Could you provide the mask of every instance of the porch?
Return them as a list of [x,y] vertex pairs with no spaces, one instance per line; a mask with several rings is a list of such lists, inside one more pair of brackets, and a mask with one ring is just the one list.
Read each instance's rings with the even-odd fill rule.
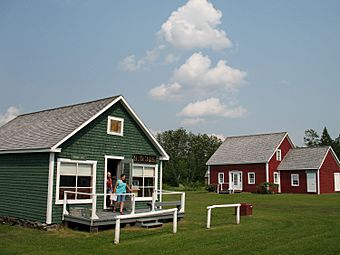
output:
[[[170,212],[166,209],[172,208],[176,208],[177,219],[180,219],[184,217],[185,209],[185,192],[158,191],[153,192],[152,201],[145,203],[145,206],[140,208],[136,207],[135,193],[130,193],[124,194],[130,199],[127,199],[124,215],[129,217],[120,217],[123,216],[119,212],[113,212],[112,209],[97,209],[97,197],[103,197],[107,194],[95,194],[78,192],[77,194],[90,196],[92,201],[90,207],[89,204],[83,206],[82,208],[80,204],[75,205],[68,203],[70,201],[67,198],[68,194],[75,194],[75,192],[65,191],[63,207],[63,214],[62,216],[65,227],[69,225],[69,223],[78,225],[88,226],[91,231],[97,231],[99,227],[116,225],[117,220],[119,220],[121,224],[128,224],[135,225],[133,224],[153,221],[158,222],[163,222],[172,221],[174,218],[174,213]],[[170,195],[177,197],[171,201],[169,197],[165,202],[160,201],[164,195]]]

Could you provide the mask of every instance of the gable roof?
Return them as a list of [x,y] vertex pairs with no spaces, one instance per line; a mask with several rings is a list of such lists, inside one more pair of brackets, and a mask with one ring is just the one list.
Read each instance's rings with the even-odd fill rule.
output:
[[131,115],[162,156],[163,161],[169,159],[168,155],[126,101],[123,96],[114,96],[107,98],[93,101],[31,113],[20,115],[0,128],[0,153],[29,152],[47,151],[56,152],[60,151],[59,146],[116,103],[120,101],[126,109]]
[[277,133],[262,134],[241,136],[227,137],[222,144],[206,163],[208,165],[242,164],[259,163],[264,163],[268,162],[278,147],[282,142],[285,137],[288,136],[287,132],[281,132]]
[[[292,170],[313,169],[319,169],[321,166],[328,152],[331,149],[328,145],[323,147],[306,147],[291,149],[287,154],[279,165],[277,170]],[[336,156],[335,158],[336,162],[337,160]]]

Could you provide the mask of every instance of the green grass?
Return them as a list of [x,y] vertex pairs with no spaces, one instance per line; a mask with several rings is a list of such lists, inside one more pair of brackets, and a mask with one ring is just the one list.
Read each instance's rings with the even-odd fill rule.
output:
[[[165,224],[163,228],[149,230],[133,227],[123,228],[121,232],[121,244],[113,245],[113,230],[100,231],[99,233],[90,233],[65,229],[54,232],[47,232],[23,228],[15,226],[0,225],[0,254],[127,254],[220,254],[340,254],[340,194],[324,195],[289,195],[285,194],[275,195],[246,194],[220,195],[204,192],[187,192],[187,205],[185,217],[178,225],[178,231],[175,235],[171,233],[172,223]],[[240,226],[235,224],[234,210],[230,208],[213,209],[212,229],[205,229],[206,219],[206,205],[229,203],[245,202],[254,204],[253,211],[254,215],[250,217],[242,217]]]

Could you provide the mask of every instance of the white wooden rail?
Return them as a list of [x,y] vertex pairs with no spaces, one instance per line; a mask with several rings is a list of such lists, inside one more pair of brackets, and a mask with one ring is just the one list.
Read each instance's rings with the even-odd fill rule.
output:
[[216,205],[208,206],[207,209],[207,227],[209,230],[211,223],[211,213],[212,209],[217,208],[228,208],[233,207],[237,208],[236,213],[236,223],[239,224],[240,224],[240,210],[241,204],[223,204],[221,205]]
[[[64,215],[68,215],[69,213],[67,210],[67,204],[70,204],[70,201],[72,201],[72,204],[80,204],[87,203],[80,199],[76,200],[77,199],[67,199],[67,194],[72,194],[87,195],[91,197],[92,208],[91,221],[91,225],[93,221],[93,220],[98,219],[98,217],[96,213],[97,207],[97,197],[100,196],[104,196],[104,204],[105,202],[105,196],[110,195],[112,194],[97,194],[81,192],[68,191],[64,191],[63,208],[62,220],[64,220]],[[132,201],[131,210],[131,214],[135,214],[135,194],[133,193],[126,193],[122,195],[131,196],[131,203]],[[117,196],[123,194],[116,194]]]
[[164,191],[156,190],[153,192],[152,199],[152,211],[155,211],[155,204],[157,199],[157,195],[159,194],[164,195],[181,195],[181,203],[179,211],[179,213],[185,213],[185,192],[172,191],[162,190]]
[[120,239],[120,224],[122,219],[138,218],[142,217],[146,217],[160,215],[168,214],[172,213],[173,215],[173,233],[177,233],[177,213],[178,209],[177,208],[174,208],[165,210],[158,211],[154,211],[143,213],[134,214],[124,215],[118,215],[116,216],[114,244],[118,244]]

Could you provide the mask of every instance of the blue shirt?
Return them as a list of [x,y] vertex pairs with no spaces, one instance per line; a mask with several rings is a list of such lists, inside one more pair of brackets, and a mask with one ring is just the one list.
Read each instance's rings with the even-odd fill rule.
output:
[[126,182],[125,184],[122,180],[118,180],[117,182],[116,193],[118,194],[122,194],[126,193]]

